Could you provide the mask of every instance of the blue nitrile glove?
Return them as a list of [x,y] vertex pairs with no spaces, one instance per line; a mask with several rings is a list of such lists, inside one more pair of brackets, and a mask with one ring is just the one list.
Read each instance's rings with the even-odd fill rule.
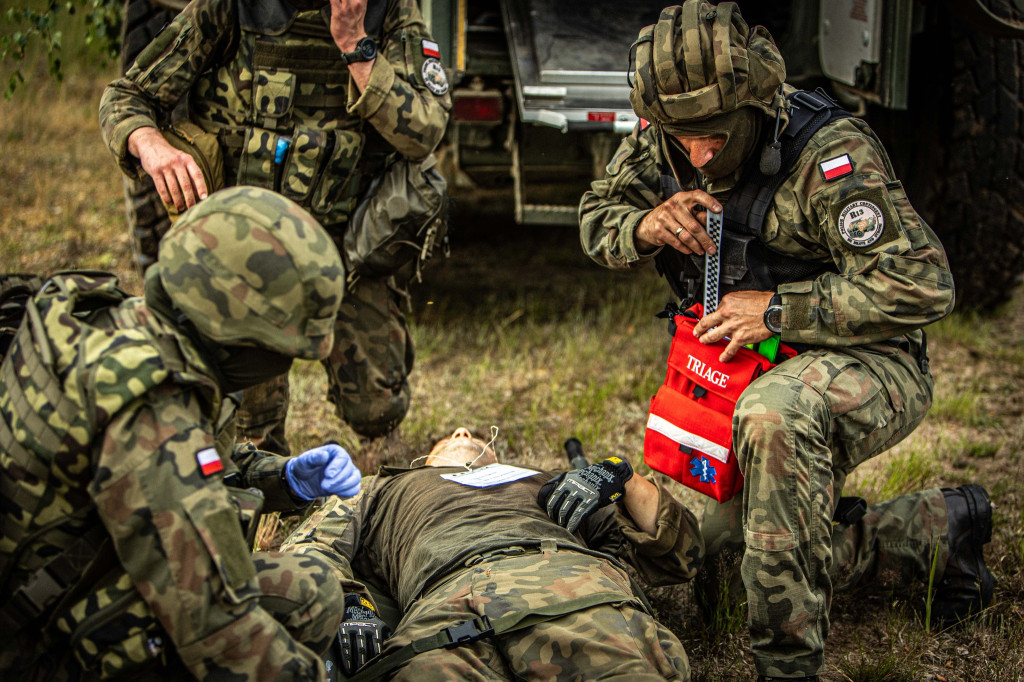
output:
[[347,451],[339,445],[331,443],[307,451],[287,461],[285,468],[286,477],[293,493],[302,499],[310,500],[329,495],[337,495],[343,497],[352,497],[360,491],[361,472],[353,463]]

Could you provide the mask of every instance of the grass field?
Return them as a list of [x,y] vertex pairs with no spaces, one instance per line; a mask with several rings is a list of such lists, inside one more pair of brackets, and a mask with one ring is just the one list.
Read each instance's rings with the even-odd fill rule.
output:
[[[572,229],[515,227],[504,201],[456,202],[451,258],[432,263],[413,295],[410,316],[417,350],[412,408],[401,428],[401,442],[384,452],[377,443],[363,453],[356,437],[334,415],[325,399],[326,379],[318,365],[298,362],[292,372],[293,399],[288,428],[295,450],[335,438],[362,457],[373,454],[399,464],[421,454],[435,440],[462,424],[481,436],[497,425],[496,448],[506,462],[554,467],[562,463],[561,443],[571,434],[580,438],[590,456],[619,454],[639,465],[647,403],[662,379],[669,339],[663,322],[652,317],[668,300],[667,289],[652,271],[628,275],[603,271],[583,257]],[[935,405],[924,425],[903,443],[857,470],[846,491],[875,501],[930,486],[953,486],[978,480],[988,486],[995,504],[995,533],[986,556],[998,580],[995,603],[979,621],[955,631],[928,632],[917,613],[926,592],[838,596],[834,605],[825,680],[1024,680],[1024,428],[1021,417],[1024,406],[1024,297],[1020,291],[1012,303],[992,316],[955,314],[928,330],[936,383]],[[118,272],[126,289],[140,293],[140,279],[132,269],[118,171],[100,140],[96,119],[100,91],[113,72],[94,66],[83,72],[70,71],[61,89],[36,76],[14,101],[0,101],[0,187],[0,271],[50,272],[62,268],[103,268]],[[655,591],[652,601],[687,646],[696,680],[743,680],[752,675],[740,614],[722,614],[715,624],[701,620],[685,587]],[[680,489],[680,497],[698,511],[701,504],[696,495]]]

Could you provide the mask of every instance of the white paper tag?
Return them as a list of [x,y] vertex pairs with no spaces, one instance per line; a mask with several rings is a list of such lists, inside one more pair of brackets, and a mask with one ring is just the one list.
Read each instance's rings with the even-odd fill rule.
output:
[[462,472],[441,474],[441,478],[467,486],[480,488],[501,485],[539,474],[537,471],[498,463],[489,465],[469,471]]

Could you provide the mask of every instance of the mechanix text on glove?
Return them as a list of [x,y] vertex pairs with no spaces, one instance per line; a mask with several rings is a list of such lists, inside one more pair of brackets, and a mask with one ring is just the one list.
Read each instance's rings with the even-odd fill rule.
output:
[[543,485],[538,494],[538,504],[546,509],[548,515],[551,519],[571,532],[575,532],[582,521],[599,508],[616,501],[623,495],[626,482],[634,475],[630,463],[618,457],[609,457],[604,460],[581,469],[572,470],[552,479]]

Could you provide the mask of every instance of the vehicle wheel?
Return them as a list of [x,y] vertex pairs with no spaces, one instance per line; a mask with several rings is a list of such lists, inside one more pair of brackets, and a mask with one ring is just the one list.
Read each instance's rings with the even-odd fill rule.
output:
[[[941,10],[912,44],[909,103],[907,112],[871,111],[871,123],[885,142],[914,206],[938,234],[946,250],[954,276],[958,309],[989,309],[1009,298],[1024,272],[1024,64],[1024,39],[991,38],[954,21],[943,4]],[[993,0],[991,9],[1003,16],[1013,16],[1009,0]]]
[[[169,218],[151,179],[135,180],[124,176],[123,180],[127,221],[129,226],[131,247],[140,273],[156,260],[158,240],[170,227]],[[168,9],[148,0],[125,0],[121,40],[121,72],[125,73],[138,55],[152,40],[161,29],[175,17],[177,10]]]

